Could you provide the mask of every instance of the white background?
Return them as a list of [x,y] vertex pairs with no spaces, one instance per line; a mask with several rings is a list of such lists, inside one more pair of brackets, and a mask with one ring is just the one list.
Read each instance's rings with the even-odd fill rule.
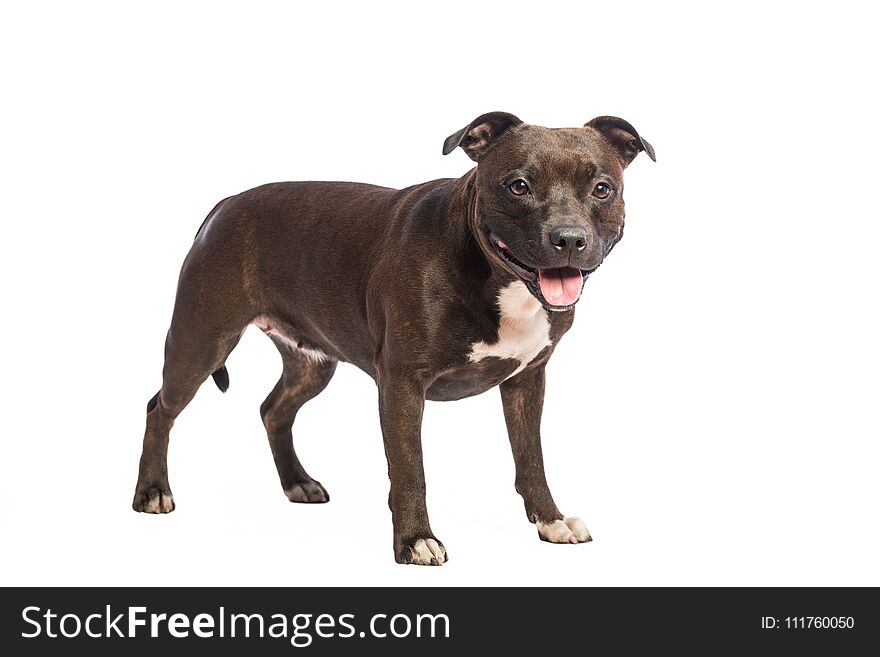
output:
[[[2,583],[150,585],[880,585],[878,503],[878,273],[876,24],[858,3],[737,3],[724,10],[707,3],[510,3],[174,3],[5,3],[0,13],[3,333],[2,340]],[[232,387],[224,396],[208,381],[171,432],[170,477],[178,509],[166,517],[131,511],[146,404],[160,386],[163,340],[170,318],[179,266],[203,218],[220,198],[267,181],[305,179],[355,180],[397,187],[466,173],[471,163],[461,151],[441,157],[443,138],[489,110],[505,110],[543,126],[576,126],[605,113],[631,121],[657,149],[657,164],[640,155],[627,172],[627,236],[585,290],[575,324],[550,362],[543,431],[549,482],[562,511],[584,517],[596,541],[580,546],[542,544],[513,489],[513,470],[497,391],[457,403],[428,405],[423,425],[430,519],[452,558],[443,568],[402,567],[393,562],[386,474],[373,381],[350,366],[341,366],[328,390],[302,410],[294,429],[304,465],[332,494],[328,506],[291,505],[281,491],[257,409],[281,371],[271,343],[251,328],[228,361]]]

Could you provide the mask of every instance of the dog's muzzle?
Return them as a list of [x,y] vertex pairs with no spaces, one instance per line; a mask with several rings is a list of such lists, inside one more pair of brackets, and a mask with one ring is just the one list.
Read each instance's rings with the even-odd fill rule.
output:
[[549,310],[560,312],[570,310],[579,299],[586,280],[595,269],[585,270],[570,267],[542,268],[531,267],[515,257],[506,244],[494,235],[490,233],[489,240],[496,252],[510,270],[523,280],[530,292]]

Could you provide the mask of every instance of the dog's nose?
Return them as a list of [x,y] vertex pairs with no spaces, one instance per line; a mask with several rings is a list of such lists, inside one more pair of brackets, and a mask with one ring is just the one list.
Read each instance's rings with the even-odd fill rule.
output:
[[588,239],[587,233],[585,229],[577,226],[569,225],[557,227],[550,232],[550,241],[552,245],[557,251],[580,252],[586,248]]

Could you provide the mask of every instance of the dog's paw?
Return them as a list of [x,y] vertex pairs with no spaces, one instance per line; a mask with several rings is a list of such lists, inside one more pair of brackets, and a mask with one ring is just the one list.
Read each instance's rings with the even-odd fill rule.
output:
[[539,535],[542,540],[553,543],[570,543],[574,544],[588,542],[592,540],[589,531],[583,521],[577,517],[569,517],[562,520],[558,520],[548,523],[544,523],[539,521],[536,523]]
[[404,546],[396,551],[396,561],[403,564],[424,565],[438,566],[443,564],[449,560],[445,548],[441,542],[433,538],[420,538]]
[[298,503],[325,503],[329,501],[329,495],[324,487],[317,481],[312,480],[310,481],[297,483],[285,490],[286,495],[291,502]]
[[143,490],[139,490],[136,492],[132,506],[135,511],[154,514],[159,514],[170,513],[175,509],[175,505],[171,491],[167,488],[161,489],[154,487],[150,487]]

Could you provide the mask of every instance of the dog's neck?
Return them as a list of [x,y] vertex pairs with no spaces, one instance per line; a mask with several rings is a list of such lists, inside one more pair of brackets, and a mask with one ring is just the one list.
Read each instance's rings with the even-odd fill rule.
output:
[[487,233],[480,220],[479,211],[479,192],[476,181],[477,175],[477,169],[473,168],[457,182],[455,206],[449,208],[456,217],[454,228],[458,237],[457,241],[469,260],[480,259],[498,284],[504,284],[516,280],[516,276],[506,268],[496,255],[490,244]]
[[478,298],[483,300],[489,308],[495,308],[500,290],[519,279],[502,264],[490,245],[485,228],[481,223],[479,213],[479,191],[476,181],[476,167],[457,180],[447,208],[447,217],[448,243],[454,245],[455,258],[458,262],[458,271],[469,272],[470,289],[462,291],[475,303]]

